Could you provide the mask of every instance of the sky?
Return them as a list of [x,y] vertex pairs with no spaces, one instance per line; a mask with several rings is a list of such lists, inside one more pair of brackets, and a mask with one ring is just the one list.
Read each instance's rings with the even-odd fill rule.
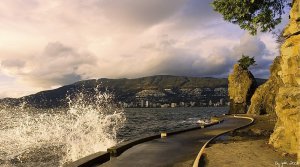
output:
[[[272,33],[259,33],[255,36],[251,36],[236,25],[223,21],[222,16],[214,11],[210,5],[211,0],[125,0],[119,1],[103,0],[7,0],[5,3],[0,3],[0,98],[7,97],[19,97],[47,89],[52,89],[81,80],[99,78],[134,78],[153,75],[171,75],[209,77],[227,77],[233,65],[243,54],[255,57],[257,65],[251,69],[255,77],[265,78],[269,77],[269,66],[274,58],[279,55],[278,46]],[[282,29],[288,21],[288,15],[286,14],[277,29]]]

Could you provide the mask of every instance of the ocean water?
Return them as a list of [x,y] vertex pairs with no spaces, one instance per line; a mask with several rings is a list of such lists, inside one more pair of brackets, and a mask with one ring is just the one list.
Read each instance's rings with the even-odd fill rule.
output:
[[197,120],[203,120],[210,119],[210,117],[224,114],[228,112],[228,107],[201,107],[183,108],[125,108],[124,113],[126,119],[123,126],[118,130],[117,137],[118,140],[125,141],[144,136],[158,134],[161,132],[166,131],[180,130],[197,126]]
[[15,166],[19,167],[32,166],[61,166],[65,163],[74,161],[90,154],[100,151],[104,151],[108,148],[124,141],[147,135],[159,134],[162,131],[167,131],[178,130],[196,126],[196,122],[199,120],[207,119],[215,115],[220,115],[227,112],[227,107],[209,108],[128,108],[124,109],[116,107],[112,102],[112,95],[104,93],[97,93],[92,104],[83,93],[78,93],[77,97],[69,100],[69,108],[65,109],[51,109],[45,110],[26,107],[26,103],[20,106],[12,107],[8,108],[3,106],[0,110],[0,166],[7,167]]

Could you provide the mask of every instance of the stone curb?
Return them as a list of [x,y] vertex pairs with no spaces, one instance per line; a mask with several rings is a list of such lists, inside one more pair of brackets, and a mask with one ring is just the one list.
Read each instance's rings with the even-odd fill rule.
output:
[[254,123],[254,119],[250,117],[241,116],[237,115],[235,115],[232,117],[239,118],[249,119],[252,121],[246,125],[244,125],[240,127],[236,128],[232,130],[227,131],[213,137],[204,144],[200,150],[195,160],[194,159],[193,167],[199,167],[199,163],[202,155],[203,155],[204,151],[208,144],[214,140],[216,138],[232,131],[235,131],[249,126],[253,124]]
[[[139,144],[152,140],[156,139],[161,137],[161,135],[154,135],[152,136],[144,137],[134,140],[133,140],[126,142],[122,143],[119,145],[109,148],[108,147],[108,151],[112,157],[114,157],[118,156],[128,149],[138,144]],[[215,124],[219,124],[219,123],[223,122],[223,118],[221,121],[220,119],[217,121],[215,121],[209,124],[207,124],[200,126],[195,127],[182,130],[168,132],[166,133],[168,137],[169,136],[175,135],[177,134],[186,132],[199,129],[204,128],[215,125]]]
[[80,159],[70,163],[62,165],[65,167],[83,167],[92,166],[96,164],[102,164],[110,160],[110,154],[107,152],[99,152],[95,153]]

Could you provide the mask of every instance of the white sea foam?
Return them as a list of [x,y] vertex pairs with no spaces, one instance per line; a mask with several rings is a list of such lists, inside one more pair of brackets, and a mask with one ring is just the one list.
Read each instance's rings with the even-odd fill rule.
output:
[[51,110],[43,110],[27,108],[25,103],[18,107],[0,109],[0,165],[7,165],[17,163],[21,164],[27,161],[45,161],[48,159],[43,157],[45,153],[39,155],[40,150],[46,149],[54,155],[58,155],[58,164],[61,165],[67,162],[74,161],[80,158],[99,151],[103,151],[117,143],[116,137],[117,131],[123,125],[125,118],[123,110],[112,104],[112,97],[110,94],[97,92],[93,97],[93,102],[91,103],[90,96],[83,92],[78,93],[74,98],[68,98],[69,104],[69,109]]

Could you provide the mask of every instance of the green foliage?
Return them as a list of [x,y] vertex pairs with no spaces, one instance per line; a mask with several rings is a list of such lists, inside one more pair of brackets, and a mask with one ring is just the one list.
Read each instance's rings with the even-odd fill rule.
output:
[[248,56],[242,55],[242,57],[239,61],[238,59],[239,64],[242,68],[246,70],[247,69],[252,65],[254,66],[256,61],[255,62],[254,57],[251,57],[251,58]]
[[223,15],[224,20],[228,21],[235,24],[238,24],[242,29],[247,30],[253,35],[255,35],[258,29],[263,32],[272,31],[281,21],[281,15],[284,14],[284,9],[285,5],[288,5],[288,0],[214,0],[212,4],[214,10],[218,12]]

